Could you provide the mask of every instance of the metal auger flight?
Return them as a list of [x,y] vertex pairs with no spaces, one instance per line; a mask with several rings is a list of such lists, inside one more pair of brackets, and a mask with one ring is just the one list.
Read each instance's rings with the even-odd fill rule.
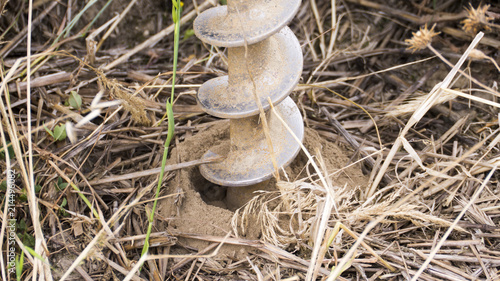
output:
[[[196,37],[209,44],[228,48],[228,75],[212,79],[202,85],[197,94],[198,102],[204,111],[217,117],[230,119],[230,149],[225,159],[221,162],[200,165],[200,172],[208,180],[221,186],[246,186],[256,184],[271,178],[275,170],[273,165],[270,151],[259,115],[258,97],[266,114],[266,118],[270,131],[274,154],[278,167],[285,167],[293,160],[300,150],[300,146],[277,117],[269,111],[268,96],[281,116],[299,139],[303,140],[304,130],[302,118],[297,106],[289,96],[299,81],[302,72],[303,62],[301,48],[297,38],[287,26],[299,9],[301,0],[227,0],[227,6],[221,6],[209,9],[198,16],[194,23]],[[210,150],[203,157],[212,157],[216,154]]]

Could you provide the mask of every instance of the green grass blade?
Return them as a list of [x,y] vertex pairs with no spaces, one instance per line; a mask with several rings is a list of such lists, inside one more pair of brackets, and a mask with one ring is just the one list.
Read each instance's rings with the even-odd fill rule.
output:
[[79,196],[85,203],[93,213],[96,218],[99,219],[100,216],[98,215],[97,210],[94,209],[91,203],[81,191],[74,183],[69,182],[72,188],[77,192]]
[[16,268],[16,280],[19,281],[21,280],[22,272],[23,274],[24,258],[24,252],[21,252],[20,258],[19,256],[16,256],[15,260]]
[[166,141],[165,141],[161,167],[159,178],[152,210],[148,219],[148,227],[144,244],[141,255],[144,256],[149,251],[149,240],[152,229],[155,213],[162,183],[170,144],[175,132],[175,124],[173,110],[175,87],[179,45],[180,29],[180,18],[182,5],[183,3],[179,0],[172,0],[172,15],[175,27],[174,32],[174,58],[173,63],[172,86],[171,97],[166,103],[166,107],[168,122],[168,132]]
[[25,245],[24,246],[29,253],[36,258],[45,263],[47,263],[47,261],[41,256],[37,253],[31,248]]

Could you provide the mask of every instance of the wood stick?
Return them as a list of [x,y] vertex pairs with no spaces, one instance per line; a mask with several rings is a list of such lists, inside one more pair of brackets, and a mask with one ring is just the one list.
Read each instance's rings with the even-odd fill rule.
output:
[[[468,34],[461,30],[453,28],[447,26],[443,26],[441,29],[442,32],[462,40],[470,40],[474,38],[474,37]],[[493,47],[497,49],[500,49],[500,41],[487,37],[483,37],[480,43],[489,46]]]
[[[91,181],[88,183],[91,185],[96,185],[113,182],[125,180],[129,180],[135,178],[149,176],[159,174],[161,167],[157,167],[159,168],[150,169],[142,171],[126,174],[124,175],[114,176],[102,179]],[[169,165],[165,166],[165,171],[170,171],[182,169],[191,167],[203,164],[210,163],[222,160],[222,157],[218,157],[214,158],[210,158],[190,161],[182,163]]]
[[[68,81],[70,80],[71,76],[71,74],[66,72],[60,72],[52,74],[51,74],[44,76],[35,78],[31,80],[30,87],[32,88],[45,86],[63,82]],[[10,84],[9,87],[9,91],[12,92],[17,92],[18,88],[16,84]],[[27,89],[27,82],[23,82],[19,83],[19,88],[21,91]]]

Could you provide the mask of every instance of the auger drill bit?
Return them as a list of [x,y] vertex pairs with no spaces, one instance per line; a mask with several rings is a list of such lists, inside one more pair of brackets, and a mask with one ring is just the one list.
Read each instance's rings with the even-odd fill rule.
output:
[[[196,37],[209,44],[228,48],[228,75],[212,79],[203,84],[198,92],[197,99],[199,104],[205,112],[217,117],[230,119],[230,149],[224,160],[220,162],[201,165],[200,172],[208,180],[221,186],[246,186],[256,184],[271,178],[275,169],[272,161],[272,157],[259,115],[260,111],[258,100],[266,114],[266,118],[269,128],[274,156],[278,167],[284,167],[290,164],[300,150],[300,146],[278,118],[270,111],[269,98],[277,111],[298,138],[302,141],[304,134],[304,128],[302,118],[297,106],[289,96],[299,81],[302,72],[303,62],[301,48],[297,38],[287,26],[299,9],[300,0],[227,0],[227,6],[220,6],[209,9],[198,16],[194,23]],[[210,150],[203,157],[212,157],[216,154]]]

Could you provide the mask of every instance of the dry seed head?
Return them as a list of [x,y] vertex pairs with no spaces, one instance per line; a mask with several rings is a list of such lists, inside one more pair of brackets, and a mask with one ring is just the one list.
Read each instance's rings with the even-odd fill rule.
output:
[[477,60],[488,58],[488,56],[481,51],[476,49],[473,49],[469,54],[469,58],[474,59],[479,59]]
[[417,32],[412,33],[413,37],[410,39],[406,39],[405,42],[408,46],[409,45],[408,49],[415,51],[419,50],[424,49],[431,43],[433,37],[439,34],[441,32],[434,32],[435,25],[434,24],[430,30],[427,28],[427,24]]
[[145,125],[149,125],[151,122],[146,113],[146,105],[145,101],[141,98],[133,95],[121,87],[119,83],[115,80],[107,80],[108,84],[104,84],[109,88],[111,97],[121,100],[121,104],[124,109],[130,112],[132,119],[140,124]]
[[486,31],[491,31],[490,22],[494,18],[486,16],[486,12],[491,5],[485,5],[481,6],[476,9],[474,9],[470,3],[470,9],[465,8],[468,13],[467,19],[464,20],[460,23],[464,24],[462,28],[465,32],[473,35],[477,34],[480,30],[484,29]]

